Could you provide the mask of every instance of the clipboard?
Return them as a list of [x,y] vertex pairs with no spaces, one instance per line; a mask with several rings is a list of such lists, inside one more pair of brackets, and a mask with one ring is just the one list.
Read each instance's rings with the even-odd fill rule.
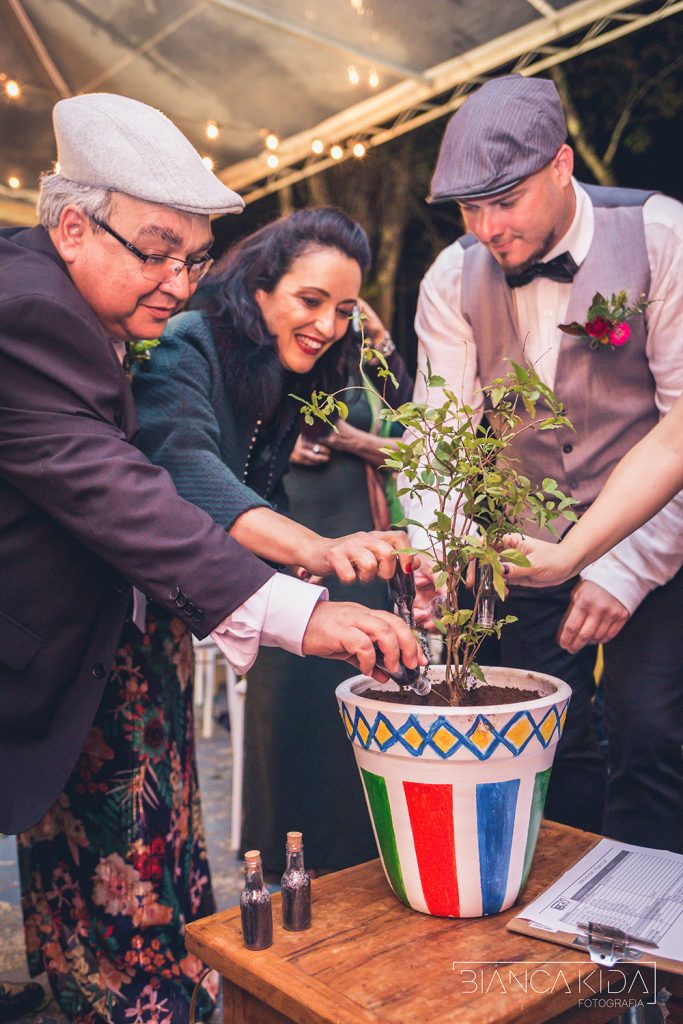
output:
[[683,960],[676,960],[659,955],[651,944],[638,939],[619,929],[593,922],[588,922],[583,930],[577,935],[572,932],[557,931],[516,916],[506,926],[508,930],[545,941],[586,952],[591,962],[609,968],[619,963],[644,964],[644,966],[654,963],[658,969],[671,972],[683,976]]
[[620,963],[651,965],[674,974],[683,975],[683,855],[623,843],[602,837],[505,925],[510,931],[585,952],[591,962],[609,969]]

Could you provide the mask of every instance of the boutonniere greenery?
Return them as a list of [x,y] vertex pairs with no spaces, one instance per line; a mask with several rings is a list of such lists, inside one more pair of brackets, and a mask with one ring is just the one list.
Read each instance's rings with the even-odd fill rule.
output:
[[599,351],[604,348],[614,349],[625,345],[631,337],[631,327],[629,321],[643,312],[650,303],[643,294],[636,303],[630,304],[627,293],[624,289],[608,298],[596,291],[587,313],[586,319],[583,323],[575,322],[559,325],[559,329],[586,342],[591,349]]
[[162,340],[158,339],[136,340],[126,342],[126,351],[124,361],[124,366],[127,372],[130,373],[134,364],[140,364],[143,366],[151,360],[151,350],[159,346]]

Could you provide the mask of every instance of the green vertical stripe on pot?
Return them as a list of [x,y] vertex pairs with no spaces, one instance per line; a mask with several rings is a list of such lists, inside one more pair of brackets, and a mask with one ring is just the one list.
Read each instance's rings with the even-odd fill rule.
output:
[[388,793],[384,778],[361,768],[361,773],[380,847],[383,863],[393,889],[395,893],[404,904],[409,905],[405,890],[394,830]]
[[520,892],[525,888],[534,853],[544,807],[551,770],[551,766],[544,771],[536,774],[531,804],[529,826],[526,845]]

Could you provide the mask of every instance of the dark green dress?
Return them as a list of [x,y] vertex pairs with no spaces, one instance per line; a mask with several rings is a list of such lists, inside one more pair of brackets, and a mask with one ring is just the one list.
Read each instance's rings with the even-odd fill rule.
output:
[[[261,849],[265,871],[282,872],[286,831],[302,830],[306,865],[340,869],[378,856],[351,745],[342,727],[333,690],[354,672],[352,666],[315,657],[301,658],[278,649],[262,649],[249,675],[246,702],[243,849]],[[285,479],[291,518],[326,536],[333,537],[373,528],[363,459],[344,453],[334,451],[328,464],[313,469],[292,464]],[[334,578],[325,579],[331,599],[356,601],[373,608],[388,609],[386,584],[382,581],[344,585]],[[365,395],[350,405],[349,423],[360,429],[369,430],[372,416]]]

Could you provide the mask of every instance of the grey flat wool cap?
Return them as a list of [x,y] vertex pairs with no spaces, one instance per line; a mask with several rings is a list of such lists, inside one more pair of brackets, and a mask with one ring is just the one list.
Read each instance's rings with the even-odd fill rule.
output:
[[53,119],[61,176],[77,183],[99,187],[194,214],[209,215],[241,212],[245,204],[240,196],[222,183],[203,163],[199,154],[175,125],[161,112],[141,102],[117,94],[95,93],[81,95],[59,101],[54,108]]
[[557,90],[552,80],[508,75],[492,79],[471,95],[450,120],[443,138],[427,201],[431,203],[484,198],[501,193],[513,187],[526,177],[538,171],[552,159],[567,137],[566,121]]

